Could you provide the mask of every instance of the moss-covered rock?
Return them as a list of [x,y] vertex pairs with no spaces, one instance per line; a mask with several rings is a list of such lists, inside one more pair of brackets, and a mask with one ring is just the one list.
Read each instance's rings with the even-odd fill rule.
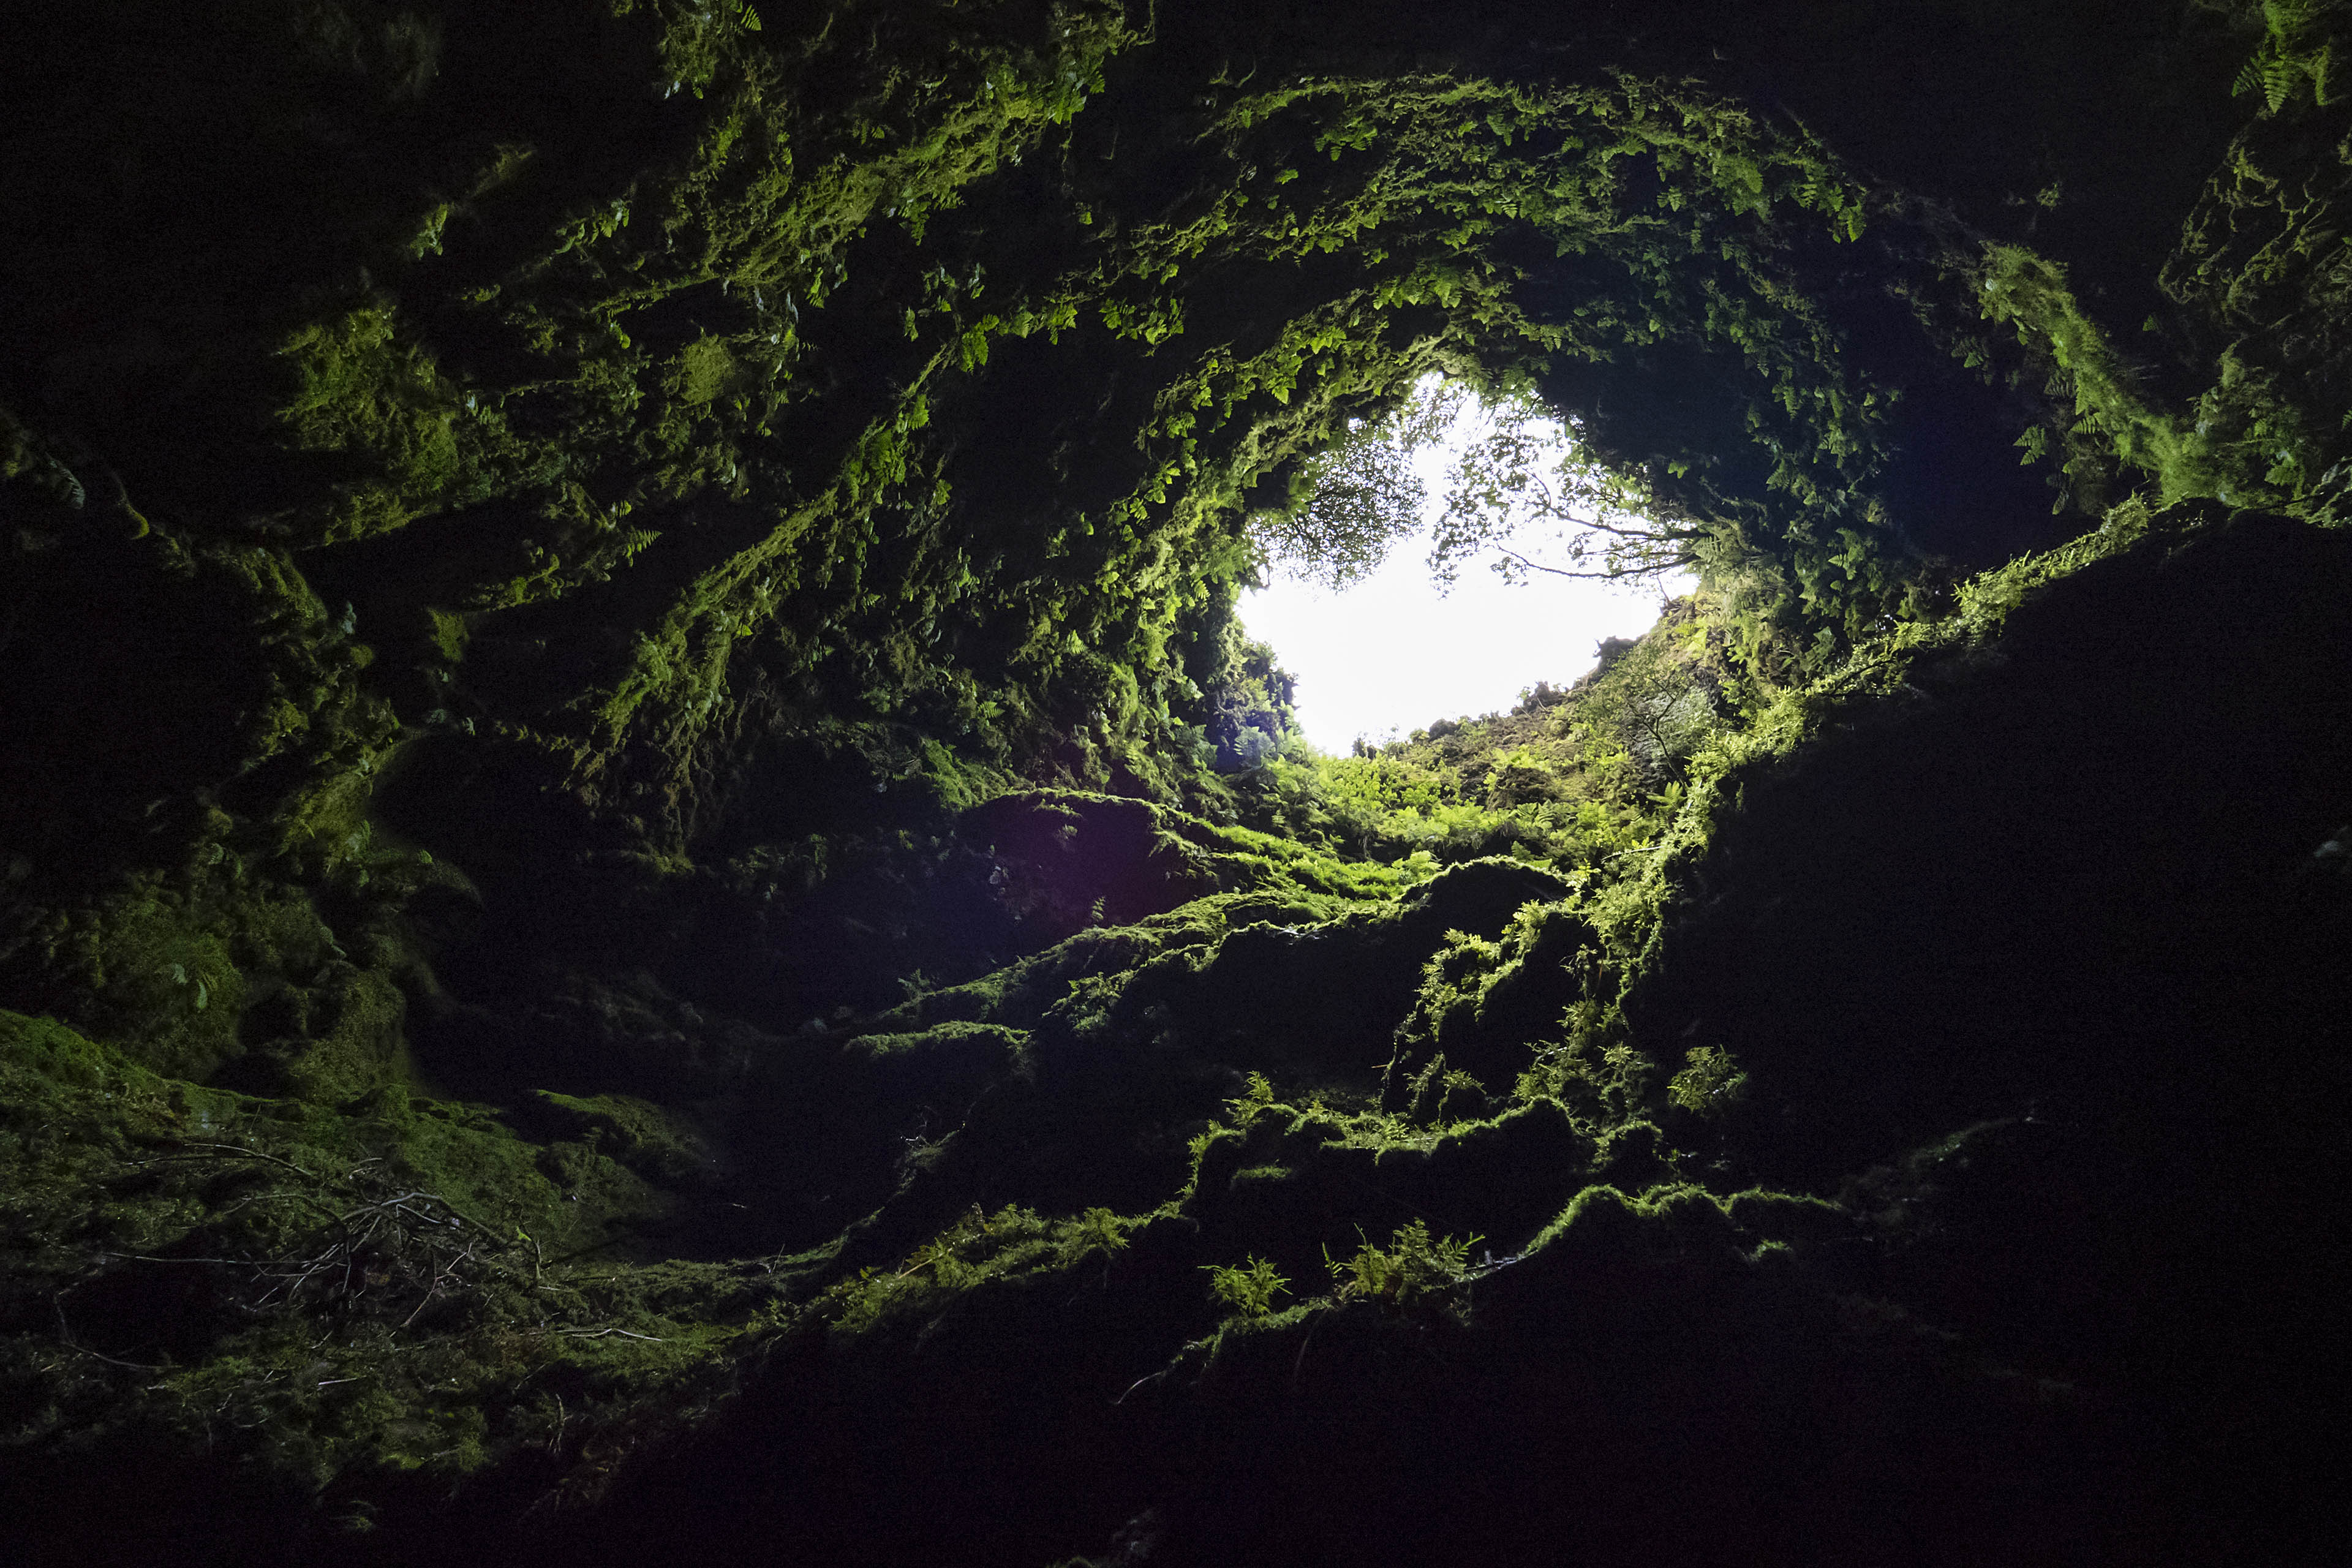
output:
[[[1739,6],[1384,8],[856,0],[828,6],[207,1],[176,15],[34,18],[0,61],[0,1549],[37,1559],[591,1562],[793,1555],[830,1562],[1852,1561],[2297,1561],[2331,1542],[2346,881],[2339,227],[2341,7],[1955,5],[1750,16]],[[1280,654],[1245,636],[1238,599],[1338,451],[1437,374],[1568,418],[1637,554],[1700,579],[1580,681],[1338,759],[1303,746]]]

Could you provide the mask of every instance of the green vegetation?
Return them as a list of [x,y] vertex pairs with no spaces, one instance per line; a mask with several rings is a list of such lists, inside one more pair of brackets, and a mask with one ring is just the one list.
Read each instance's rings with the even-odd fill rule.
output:
[[1247,1259],[1244,1267],[1209,1267],[1211,1293],[1221,1302],[1244,1316],[1262,1317],[1272,1311],[1274,1297],[1285,1293],[1289,1282],[1265,1260],[1254,1258]]
[[1649,841],[1679,807],[1692,762],[1711,735],[1738,724],[1743,703],[1755,704],[1769,688],[1734,662],[1725,625],[1704,598],[1670,603],[1651,634],[1604,647],[1599,667],[1566,689],[1540,684],[1526,692],[1511,713],[1438,721],[1403,740],[1358,747],[1354,755],[1329,758],[1297,743],[1268,759],[1255,775],[1237,782],[1252,820],[1272,830],[1388,863],[1448,863],[1501,853],[1601,876],[1611,862]]
[[340,1115],[163,1079],[56,1025],[0,1014],[0,1152],[7,1192],[5,1376],[11,1396],[10,1447],[81,1446],[145,1431],[214,1447],[349,1504],[364,1498],[370,1476],[419,1469],[461,1477],[533,1447],[568,1458],[557,1485],[567,1496],[590,1496],[650,1423],[691,1426],[735,1388],[743,1346],[772,1323],[774,1295],[755,1268],[652,1261],[631,1238],[667,1207],[663,1197],[589,1144],[524,1142],[479,1109],[386,1092]]
[[1366,1240],[1352,1258],[1327,1260],[1342,1297],[1359,1297],[1377,1300],[1402,1311],[1430,1296],[1459,1286],[1467,1271],[1469,1249],[1483,1237],[1432,1239],[1424,1222],[1416,1218],[1399,1228],[1386,1250]]
[[[2341,989],[2345,647],[2344,5],[2207,5],[2156,26],[2127,9],[1927,5],[1944,60],[1917,115],[1858,110],[1905,21],[1668,5],[1627,35],[1604,13],[1241,13],[1090,0],[420,6],[218,0],[179,16],[31,24],[7,52],[0,405],[0,1546],[99,1561],[158,1520],[238,1561],[353,1559],[1042,1561],[1522,1560],[1573,1537],[1595,1562],[1713,1560],[1695,1521],[1736,1518],[1754,1556],[1882,1561],[1898,1539],[1992,1562],[2130,1537],[2193,1561],[2266,1509],[2282,1542],[2320,1540],[2327,1316]],[[1411,454],[1475,400],[1489,426],[1451,484],[1440,567],[1502,545],[1524,575],[1689,567],[1699,585],[1571,685],[1328,757],[1298,739],[1289,676],[1234,616],[1255,573],[1361,576],[1420,505]],[[2133,85],[2095,116],[2063,93],[2112,68]],[[1535,461],[1543,420],[1574,437],[1565,467]]]

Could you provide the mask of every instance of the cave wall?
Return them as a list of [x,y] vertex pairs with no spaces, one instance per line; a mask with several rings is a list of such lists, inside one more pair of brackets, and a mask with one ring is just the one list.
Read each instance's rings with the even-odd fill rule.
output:
[[[2344,166],[2334,7],[1727,6],[530,4],[496,9],[218,0],[168,17],[48,18],[16,37],[0,175],[0,949],[14,1281],[0,1296],[25,1486],[56,1490],[52,1545],[103,1531],[104,1477],[133,1465],[237,1543],[300,1552],[381,1516],[387,1561],[457,1531],[501,1552],[589,1552],[588,1537],[505,1533],[547,1499],[660,1539],[723,1435],[730,1496],[846,1561],[949,1550],[919,1495],[1019,1496],[982,1554],[1436,1552],[1457,1489],[1506,1553],[1663,1468],[1712,1465],[1849,1511],[1855,1551],[1930,1517],[1995,1556],[2115,1533],[2168,1488],[2244,1458],[2223,1438],[2136,1438],[2131,1425],[2257,1434],[2272,1483],[2193,1486],[2149,1538],[2181,1549],[2320,1529],[2284,1503],[2319,1395],[2286,1386],[2326,1303],[2334,1077],[2340,795],[2342,384],[2335,213]],[[1644,656],[1706,663],[1713,729],[1656,801],[1611,795],[1572,855],[1497,833],[1410,856],[1244,740],[1286,725],[1281,672],[1236,624],[1253,509],[1283,502],[1306,457],[1435,372],[1539,395],[1643,499],[1706,577]],[[1699,1387],[1746,1374],[1690,1347],[1713,1334],[1774,1350],[1716,1428]],[[797,1493],[861,1453],[878,1532]],[[1595,1554],[1678,1528],[1680,1492],[1653,1487]],[[1013,1445],[975,1415],[1053,1357]],[[1321,1496],[1299,1457],[1334,1426],[1364,1434]],[[1466,1434],[1453,1455],[1381,1449],[1415,1420]],[[1829,1439],[1776,1460],[1755,1434],[1781,1417]],[[1598,686],[1529,725],[1603,725]],[[1260,1260],[1299,1289],[1281,1311],[1246,1282]],[[2021,1457],[1953,1484],[1992,1432]],[[1045,1308],[1099,1275],[1077,1323]]]

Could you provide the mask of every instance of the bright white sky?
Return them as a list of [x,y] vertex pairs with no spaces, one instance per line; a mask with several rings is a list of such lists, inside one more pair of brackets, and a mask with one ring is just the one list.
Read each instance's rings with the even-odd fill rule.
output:
[[1640,635],[1657,619],[1662,597],[1690,592],[1692,582],[1681,576],[1619,584],[1547,576],[1514,587],[1490,570],[1492,557],[1464,567],[1452,592],[1441,597],[1426,566],[1435,517],[1443,506],[1444,475],[1467,435],[1467,415],[1445,445],[1416,455],[1430,496],[1421,533],[1399,542],[1380,570],[1339,594],[1285,578],[1242,598],[1239,615],[1251,636],[1273,645],[1281,665],[1297,678],[1297,709],[1308,740],[1324,752],[1345,754],[1359,735],[1379,742],[1437,721],[1510,710],[1520,691],[1540,679],[1564,686],[1592,668],[1601,638]]

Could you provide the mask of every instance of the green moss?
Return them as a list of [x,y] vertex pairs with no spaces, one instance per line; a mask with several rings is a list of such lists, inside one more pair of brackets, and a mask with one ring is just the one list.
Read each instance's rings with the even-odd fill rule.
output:
[[1729,1054],[1719,1047],[1693,1047],[1685,1056],[1685,1066],[1673,1077],[1667,1087],[1668,1099],[1678,1107],[1700,1115],[1718,1114],[1735,1103],[1746,1093],[1746,1076]]
[[[24,1413],[0,1437],[18,1451],[92,1441],[148,1426],[213,1441],[310,1490],[384,1468],[461,1475],[551,1440],[573,1454],[659,1410],[668,1421],[709,1409],[732,1384],[730,1357],[760,1319],[761,1293],[735,1269],[707,1267],[600,1268],[573,1261],[612,1244],[610,1227],[650,1220],[661,1205],[644,1184],[585,1148],[527,1143],[481,1111],[386,1092],[349,1111],[253,1098],[167,1079],[47,1020],[0,1013],[0,1188],[5,1188],[5,1289],[0,1290],[0,1368]],[[545,1173],[570,1148],[583,1178],[567,1191]],[[550,1385],[569,1386],[574,1400],[557,1431]]]
[[1074,1270],[1091,1259],[1117,1258],[1143,1220],[1123,1219],[1100,1207],[1053,1222],[1015,1205],[987,1215],[975,1207],[914,1249],[893,1269],[868,1268],[833,1286],[812,1305],[837,1336],[858,1336],[893,1326],[931,1320],[963,1294],[991,1288],[1023,1287]]
[[1681,1251],[1728,1247],[1736,1230],[1720,1200],[1695,1186],[1669,1184],[1651,1188],[1631,1197],[1614,1184],[1587,1187],[1528,1245],[1528,1257],[1546,1258],[1546,1267],[1557,1268],[1666,1256]]
[[723,342],[704,337],[687,346],[678,355],[676,396],[688,404],[706,405],[714,401],[727,389],[735,374],[735,364]]
[[461,479],[460,410],[457,392],[441,379],[431,361],[414,348],[395,344],[393,312],[383,304],[371,302],[337,321],[305,328],[292,336],[282,349],[299,379],[299,390],[280,416],[299,450],[362,453],[383,468],[383,477],[349,488],[331,511],[310,525],[328,539],[354,539],[400,527],[415,516],[444,504]]
[[714,1157],[702,1138],[676,1112],[636,1097],[612,1095],[580,1098],[541,1089],[537,1097],[570,1122],[579,1140],[651,1180],[675,1185],[708,1173]]

